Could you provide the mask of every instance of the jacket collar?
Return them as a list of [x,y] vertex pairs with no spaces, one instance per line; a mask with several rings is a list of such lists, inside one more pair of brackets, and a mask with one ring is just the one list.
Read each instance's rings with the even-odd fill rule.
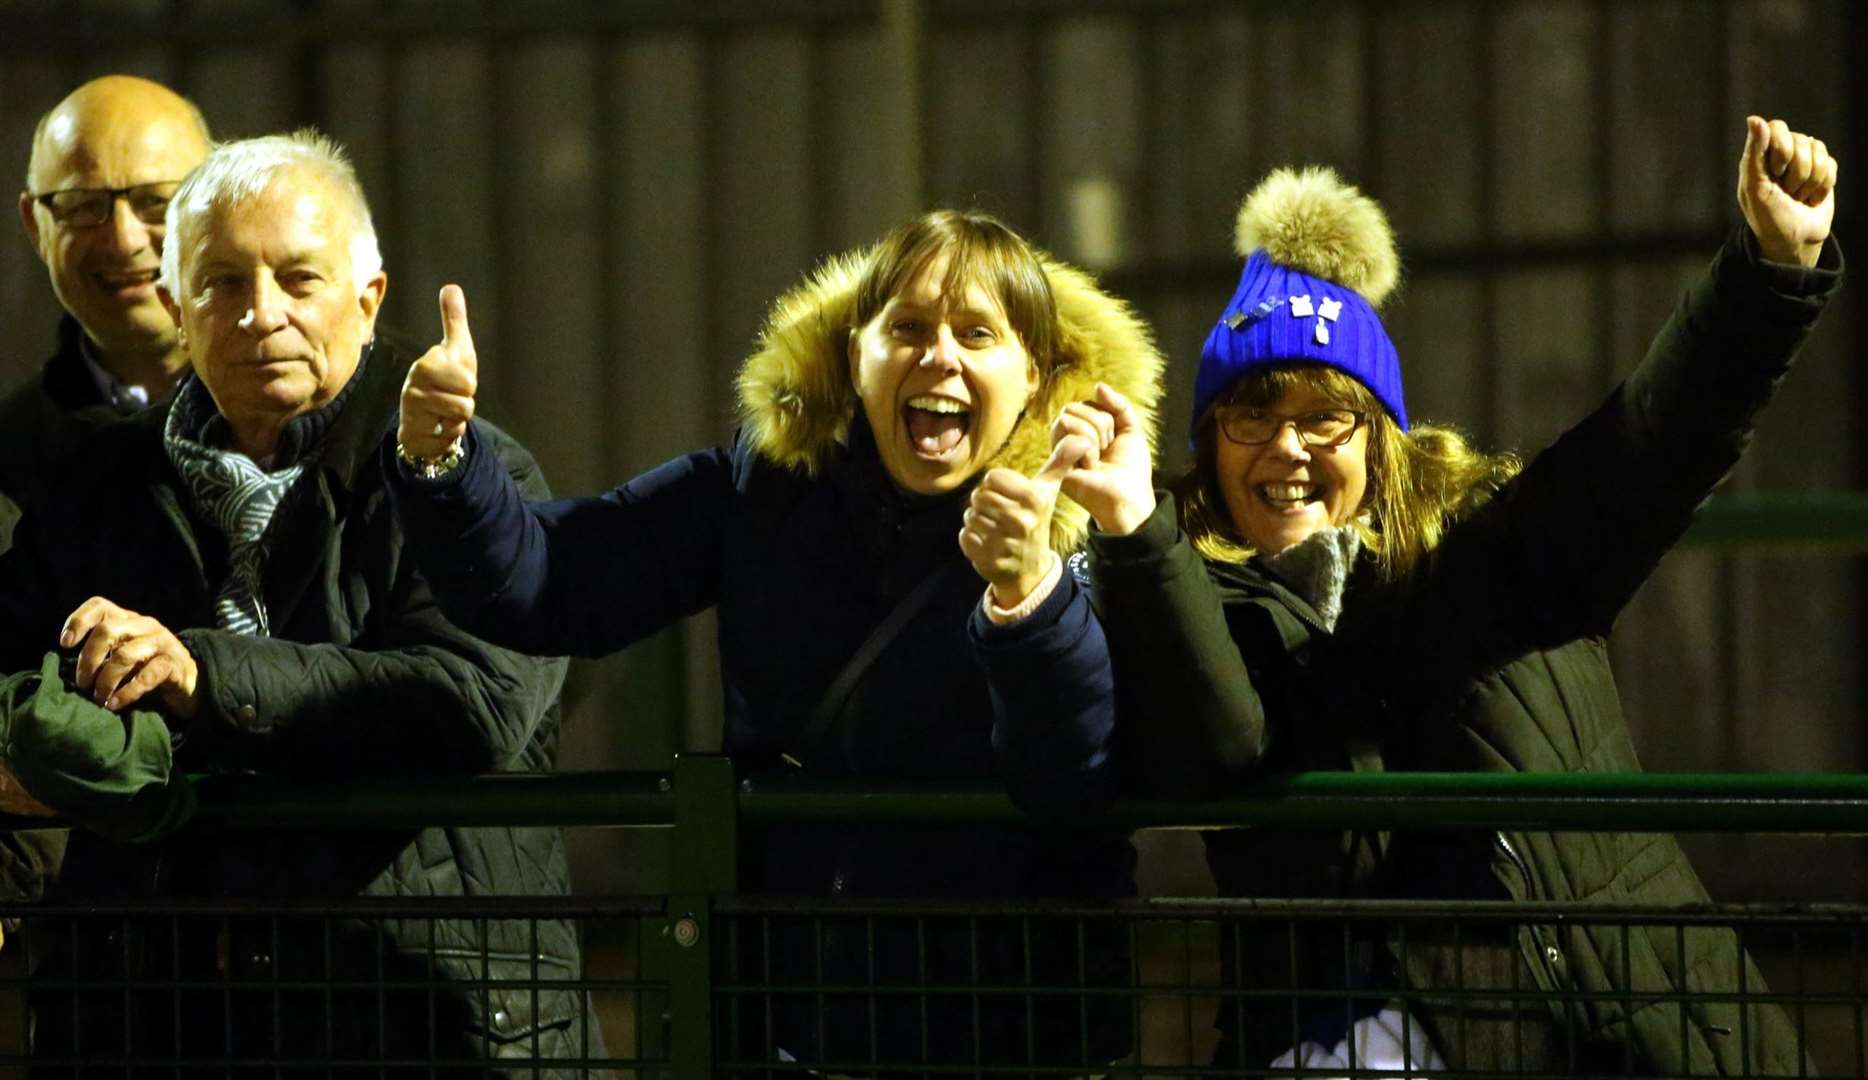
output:
[[[742,437],[755,455],[809,476],[818,474],[851,439],[852,422],[860,410],[848,372],[847,349],[858,283],[875,249],[867,248],[829,259],[801,284],[774,302],[756,352],[745,361],[737,380]],[[1152,331],[1127,303],[1103,292],[1087,274],[1046,256],[1041,259],[1056,299],[1063,330],[1061,356],[999,454],[987,466],[1004,466],[1031,476],[1050,455],[1050,422],[1066,403],[1092,397],[1097,382],[1106,382],[1134,402],[1143,415],[1152,447],[1164,362],[1153,341]],[[1087,537],[1088,512],[1062,497],[1052,520],[1051,546],[1060,552],[1076,551]]]
[[929,550],[945,554],[954,547],[953,538],[972,487],[970,482],[956,490],[936,495],[913,494],[897,488],[884,466],[865,417],[859,412],[853,417],[847,437],[847,452],[827,466],[826,472],[849,511],[846,515],[864,546],[874,557],[909,556],[911,561],[921,562]]
[[1280,621],[1286,646],[1294,648],[1316,638],[1331,635],[1321,615],[1309,601],[1263,567],[1256,557],[1242,564],[1207,561],[1208,570],[1222,588],[1228,588],[1252,598],[1269,600],[1290,613],[1299,626],[1286,626]]
[[356,488],[360,470],[378,468],[376,452],[397,411],[401,386],[409,366],[411,353],[379,335],[370,345],[350,386],[343,391],[349,397],[330,419],[320,456],[320,466],[347,490]]
[[41,385],[47,397],[59,411],[67,413],[95,409],[104,417],[131,416],[173,398],[188,376],[186,372],[161,395],[146,405],[139,404],[126,393],[121,401],[106,390],[107,385],[129,390],[104,368],[95,346],[74,317],[67,313],[61,315],[57,328],[58,349],[43,368]]
[[83,351],[83,329],[72,316],[66,314],[60,317],[57,329],[58,349],[42,370],[42,384],[45,394],[61,412],[70,412],[94,406],[109,406],[86,367]]

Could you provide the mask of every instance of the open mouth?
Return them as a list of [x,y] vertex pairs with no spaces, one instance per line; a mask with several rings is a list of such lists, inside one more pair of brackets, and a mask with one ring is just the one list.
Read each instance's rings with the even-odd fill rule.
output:
[[953,399],[932,395],[919,395],[907,401],[902,410],[903,423],[910,446],[917,455],[930,460],[946,460],[953,456],[971,429],[972,413],[967,406]]
[[133,292],[153,286],[158,276],[158,271],[155,267],[146,270],[99,272],[94,275],[95,280],[107,291],[119,293]]
[[1253,489],[1260,499],[1275,510],[1286,512],[1296,512],[1308,505],[1320,501],[1325,491],[1320,485],[1305,483],[1283,482],[1268,482],[1255,485]]

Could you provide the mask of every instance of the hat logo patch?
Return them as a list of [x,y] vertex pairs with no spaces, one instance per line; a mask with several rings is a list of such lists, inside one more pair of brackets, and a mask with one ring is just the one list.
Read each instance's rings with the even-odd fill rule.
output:
[[1297,318],[1317,317],[1314,334],[1317,345],[1329,345],[1331,340],[1328,324],[1338,320],[1343,304],[1337,299],[1325,297],[1314,303],[1309,294],[1291,296],[1289,304],[1291,315]]
[[1250,312],[1235,312],[1222,320],[1231,329],[1238,332],[1249,325],[1260,321],[1281,306],[1287,305],[1293,318],[1317,318],[1313,336],[1318,345],[1329,345],[1332,338],[1327,324],[1338,320],[1343,306],[1342,300],[1326,297],[1315,300],[1307,293],[1285,297],[1269,298],[1256,305]]

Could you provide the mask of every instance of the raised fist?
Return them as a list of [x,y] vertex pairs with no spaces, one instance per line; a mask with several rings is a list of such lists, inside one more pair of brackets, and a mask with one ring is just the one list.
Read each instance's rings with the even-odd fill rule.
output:
[[1814,267],[1833,224],[1838,167],[1823,141],[1792,130],[1783,120],[1767,120],[1754,115],[1747,117],[1747,139],[1738,170],[1737,196],[1740,208],[1766,260]]

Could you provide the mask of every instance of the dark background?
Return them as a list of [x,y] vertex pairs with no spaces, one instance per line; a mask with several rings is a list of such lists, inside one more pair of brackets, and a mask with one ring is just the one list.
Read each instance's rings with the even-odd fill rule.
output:
[[[1231,215],[1250,182],[1276,163],[1328,162],[1387,204],[1401,238],[1409,282],[1390,310],[1414,417],[1465,424],[1488,443],[1533,450],[1600,400],[1737,217],[1732,196],[1744,113],[1758,111],[1824,137],[1842,161],[1840,233],[1864,217],[1852,198],[1868,126],[1868,6],[1838,0],[1268,3],[1056,2],[637,3],[173,0],[0,0],[0,160],[23,176],[35,119],[84,78],[119,70],[157,77],[196,98],[221,138],[316,123],[351,147],[371,196],[391,278],[386,319],[409,334],[438,338],[437,286],[463,284],[482,363],[482,410],[533,447],[559,492],[594,493],[676,453],[730,437],[730,380],[772,298],[824,255],[867,241],[919,208],[958,204],[990,208],[1060,255],[1094,269],[1153,318],[1172,363],[1163,459],[1178,464],[1197,348],[1235,282]],[[1851,552],[1809,548],[1737,554],[1673,554],[1618,625],[1617,668],[1640,749],[1650,769],[1852,771],[1862,766],[1862,565]],[[660,767],[676,749],[717,745],[719,703],[710,621],[700,618],[608,661],[574,668],[567,768]],[[1865,475],[1860,338],[1867,292],[1852,287],[1832,310],[1731,489],[1792,492],[1857,488]],[[1701,867],[1725,897],[1860,896],[1864,865],[1857,842],[1694,839]],[[56,305],[35,255],[18,232],[0,245],[0,380],[24,380],[50,352]],[[578,879],[584,889],[640,888],[660,877],[654,839],[602,831],[577,838]],[[1185,833],[1148,842],[1148,882],[1157,892],[1200,888],[1197,844]]]

